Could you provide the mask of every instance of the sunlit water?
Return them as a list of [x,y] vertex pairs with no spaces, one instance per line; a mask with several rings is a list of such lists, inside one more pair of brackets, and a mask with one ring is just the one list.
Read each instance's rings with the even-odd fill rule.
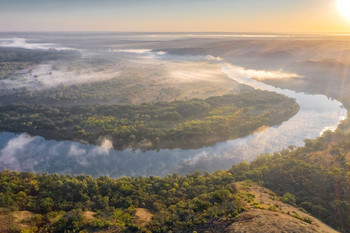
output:
[[6,132],[0,134],[0,169],[11,169],[21,171],[28,171],[73,174],[89,174],[95,176],[105,175],[113,177],[128,176],[164,176],[175,171],[182,174],[196,170],[211,171],[230,168],[234,164],[243,160],[250,161],[262,153],[270,153],[281,150],[291,145],[300,146],[304,145],[303,140],[307,138],[311,139],[317,137],[326,129],[334,130],[342,119],[346,118],[347,112],[338,101],[329,99],[325,96],[300,93],[289,90],[277,88],[254,80],[239,72],[238,68],[229,64],[223,64],[222,71],[238,82],[258,89],[271,91],[282,94],[295,99],[300,106],[300,111],[293,117],[280,125],[272,127],[244,138],[218,143],[213,146],[200,149],[184,150],[179,149],[142,152],[141,150],[132,151],[131,149],[120,151],[101,149],[100,147],[67,141],[60,142],[52,140],[46,140],[41,137],[32,137],[25,134],[18,135]]
[[[213,146],[200,149],[186,150],[179,149],[142,152],[141,150],[133,151],[129,149],[122,151],[107,150],[96,146],[67,141],[46,140],[42,137],[32,137],[26,134],[0,133],[0,170],[7,169],[22,171],[28,171],[71,174],[89,174],[93,176],[107,175],[112,177],[129,176],[164,176],[175,171],[182,174],[196,170],[211,171],[230,168],[234,164],[243,160],[250,161],[262,153],[270,153],[284,149],[291,145],[298,146],[304,146],[304,139],[312,139],[317,137],[325,130],[329,129],[334,130],[342,119],[346,118],[347,112],[338,101],[329,99],[322,95],[311,95],[278,88],[253,80],[248,73],[242,72],[242,68],[236,67],[229,64],[222,64],[222,70],[229,77],[240,83],[259,89],[279,93],[295,99],[300,106],[300,111],[293,117],[280,125],[271,127],[243,138],[219,143]],[[15,42],[1,42],[22,47],[35,49],[33,44],[22,40],[11,39]],[[42,43],[34,45],[50,49],[55,41],[61,35],[53,35],[51,43]],[[210,56],[212,62],[223,62],[219,59]],[[152,59],[156,56],[160,56],[164,54],[151,54]],[[68,44],[60,47],[65,49],[72,45]],[[147,49],[145,56],[149,57],[150,53]],[[208,60],[208,56],[199,58]],[[77,37],[72,35],[72,40]],[[42,37],[47,38],[48,34]],[[89,36],[94,38],[94,34]],[[169,59],[173,58],[169,55]],[[157,34],[156,39],[159,39]]]

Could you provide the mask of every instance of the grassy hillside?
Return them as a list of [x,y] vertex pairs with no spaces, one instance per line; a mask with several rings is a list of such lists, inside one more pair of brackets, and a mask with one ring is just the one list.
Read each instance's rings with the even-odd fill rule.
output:
[[[188,232],[218,229],[235,232],[231,229],[248,229],[249,225],[242,225],[248,218],[255,224],[259,223],[260,210],[277,211],[273,219],[269,212],[263,212],[265,217],[273,222],[291,217],[312,225],[316,220],[297,211],[283,210],[283,205],[274,203],[278,199],[308,212],[341,232],[350,232],[350,226],[350,121],[345,121],[335,133],[328,132],[315,140],[306,140],[306,146],[301,148],[290,148],[271,155],[261,155],[251,163],[243,162],[226,171],[218,171],[211,174],[198,172],[184,176],[173,174],[164,178],[154,177],[145,178],[139,177],[112,179],[107,177],[93,178],[89,176],[78,176],[23,173],[4,171],[0,173],[0,205],[4,214],[18,213],[12,211],[30,211],[32,215],[29,226],[33,228],[37,227],[56,232],[67,230],[81,230],[90,231],[105,230],[137,232]],[[265,195],[256,193],[259,188],[248,182],[236,183],[251,180],[270,189],[278,195],[270,194],[268,202]],[[283,225],[284,229],[288,229],[289,225]],[[266,190],[261,193],[270,193]]]
[[[350,226],[350,129],[349,119],[338,128],[335,133],[326,132],[323,136],[313,140],[306,140],[305,147],[294,149],[292,148],[273,155],[262,155],[256,159],[250,164],[244,162],[234,166],[230,171],[236,179],[241,180],[251,179],[274,191],[280,195],[284,195],[288,199],[290,203],[296,204],[337,229],[343,232],[350,232]],[[285,195],[290,192],[293,196]]]
[[[313,232],[337,232],[303,211],[282,201],[276,194],[249,181],[231,183],[228,172],[221,171],[211,175],[192,174],[185,177],[169,176],[165,179],[153,178],[112,180],[107,178],[91,179],[91,177],[47,176],[37,176],[33,174],[18,174],[6,171],[1,174],[2,185],[6,177],[10,184],[23,179],[33,183],[38,182],[37,195],[31,193],[25,188],[34,189],[28,185],[23,185],[24,191],[20,191],[17,195],[9,195],[7,199],[11,204],[1,203],[3,207],[0,214],[0,232],[7,232],[263,232],[269,232],[292,231],[298,233]],[[124,185],[134,189],[137,183],[139,191],[129,190],[129,194],[126,194]],[[165,190],[175,178],[177,183],[173,183],[174,188]],[[57,183],[51,183],[48,179],[58,178]],[[62,197],[64,191],[68,191],[68,197]],[[48,186],[42,187],[45,179]],[[202,185],[207,184],[211,188],[206,188]],[[57,189],[64,189],[59,194]],[[140,188],[144,193],[140,194]],[[78,188],[77,192],[72,190]]]

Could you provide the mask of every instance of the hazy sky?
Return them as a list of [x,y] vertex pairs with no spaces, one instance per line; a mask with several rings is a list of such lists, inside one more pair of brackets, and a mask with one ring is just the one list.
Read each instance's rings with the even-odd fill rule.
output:
[[169,32],[175,31],[180,32],[192,31],[223,32],[346,32],[350,32],[350,21],[340,14],[337,8],[337,0],[0,0],[0,31],[150,31],[154,32],[158,31]]

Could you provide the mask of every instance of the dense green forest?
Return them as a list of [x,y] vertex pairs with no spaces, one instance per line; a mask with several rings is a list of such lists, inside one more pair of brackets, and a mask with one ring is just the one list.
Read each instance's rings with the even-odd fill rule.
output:
[[[59,215],[60,219],[48,229],[54,232],[63,232],[63,230],[70,230],[95,229],[112,227],[116,230],[125,231],[137,231],[138,229],[131,221],[135,208],[145,208],[154,213],[154,218],[149,226],[145,227],[143,231],[166,232],[170,230],[177,232],[187,229],[191,229],[196,225],[204,224],[211,219],[231,215],[230,219],[227,219],[228,223],[233,221],[235,215],[242,211],[240,205],[236,202],[235,191],[230,184],[234,178],[226,171],[219,171],[211,175],[199,172],[183,177],[174,174],[163,178],[154,177],[146,178],[122,178],[118,180],[105,177],[95,179],[89,176],[44,175],[37,175],[30,173],[19,173],[4,171],[0,174],[0,206],[12,210],[28,210],[37,214],[35,219],[40,227]],[[99,217],[95,221],[84,224],[82,220],[82,213],[86,210],[95,211]]]
[[[27,210],[34,213],[31,222],[34,231],[41,227],[50,232],[63,232],[63,229],[71,232],[86,231],[96,231],[100,229],[111,229],[115,232],[190,232],[204,228],[208,224],[212,226],[216,224],[225,225],[232,223],[240,212],[244,211],[244,207],[239,200],[243,197],[247,199],[251,198],[249,194],[243,194],[235,189],[233,183],[238,181],[251,180],[270,189],[280,195],[282,201],[302,208],[338,230],[344,232],[350,232],[350,120],[341,124],[335,133],[327,132],[321,137],[314,140],[305,140],[305,147],[297,148],[290,147],[278,153],[261,155],[250,163],[242,162],[225,171],[220,170],[211,174],[199,171],[185,176],[173,174],[163,178],[155,177],[135,177],[115,179],[106,177],[94,178],[90,176],[76,176],[52,174],[40,174],[11,172],[6,170],[0,173],[0,204],[3,215],[10,211]],[[152,218],[146,225],[138,226],[132,220],[137,208],[144,208],[152,213]],[[88,222],[84,217],[85,211],[93,211],[95,217]],[[14,224],[13,232],[19,231]],[[260,203],[253,203],[258,209]]]
[[217,142],[245,136],[263,126],[270,126],[278,124],[292,117],[299,111],[299,107],[294,100],[271,92],[255,91],[237,95],[229,95],[218,97],[211,97],[204,100],[196,99],[185,101],[177,101],[169,103],[153,103],[138,105],[92,105],[69,107],[55,107],[44,105],[31,105],[17,104],[0,106],[0,130],[20,133],[25,132],[35,135],[40,135],[48,139],[81,141],[99,145],[106,138],[111,140],[115,149],[123,149],[129,147],[146,149],[175,148],[198,148],[214,144]]
[[[206,229],[220,229],[235,222],[238,215],[246,210],[242,200],[249,201],[254,208],[262,208],[260,204],[254,202],[253,194],[237,191],[235,182],[255,183],[268,188],[279,195],[281,200],[308,212],[341,232],[350,232],[350,120],[346,120],[334,133],[328,132],[314,140],[305,140],[305,147],[297,148],[291,147],[280,152],[261,155],[250,163],[242,162],[225,171],[220,170],[211,174],[199,171],[185,176],[171,174],[165,177],[134,177],[115,179],[104,177],[95,178],[84,175],[77,176],[53,174],[38,174],[5,170],[0,173],[0,233],[4,223],[9,225],[11,232],[150,232],[202,232]],[[34,93],[25,88],[20,92],[2,97],[0,108],[0,130],[20,133],[24,132],[43,136],[48,139],[69,140],[100,145],[105,138],[111,140],[115,149],[134,148],[150,149],[173,148],[198,148],[218,142],[245,136],[264,126],[270,126],[281,123],[296,114],[299,108],[295,101],[274,93],[247,89],[240,94],[165,103],[160,102],[134,105],[132,97],[149,87],[137,84],[140,78],[131,76],[126,79],[114,79],[101,82],[69,86],[61,85],[55,88]],[[46,51],[0,48],[0,79],[9,79],[14,72],[48,61],[62,59],[68,60],[78,55],[73,51]],[[161,89],[156,101],[161,101],[163,96],[178,97],[182,89],[169,87]],[[110,105],[98,104],[126,94],[120,102],[126,105]],[[145,223],[134,222],[141,209],[148,219]],[[13,222],[12,216],[20,211],[27,216],[20,222]],[[26,103],[53,103],[58,105],[35,105]],[[124,92],[119,92],[118,86],[124,87]],[[302,219],[305,223],[310,223],[311,219]],[[273,212],[276,207],[272,206],[268,210]]]

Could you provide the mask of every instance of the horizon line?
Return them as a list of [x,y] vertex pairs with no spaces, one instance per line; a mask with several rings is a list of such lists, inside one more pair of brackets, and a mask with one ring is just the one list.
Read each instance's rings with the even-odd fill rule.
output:
[[279,35],[310,35],[325,34],[346,35],[350,35],[350,32],[336,32],[332,31],[324,32],[320,31],[310,32],[312,31],[306,32],[271,32],[265,31],[267,32],[262,32],[256,31],[258,32],[251,31],[247,32],[243,31],[133,31],[135,30],[127,31],[120,31],[114,30],[116,31],[108,30],[105,31],[101,30],[102,31],[96,30],[88,31],[70,30],[66,31],[62,30],[42,31],[32,30],[34,31],[27,30],[19,31],[21,30],[11,31],[6,31],[8,30],[2,31],[0,29],[0,33],[135,33],[140,34],[144,33],[167,34],[172,34],[191,33],[198,34],[202,33],[205,34],[209,33],[224,34],[255,34],[264,35],[268,34]]

